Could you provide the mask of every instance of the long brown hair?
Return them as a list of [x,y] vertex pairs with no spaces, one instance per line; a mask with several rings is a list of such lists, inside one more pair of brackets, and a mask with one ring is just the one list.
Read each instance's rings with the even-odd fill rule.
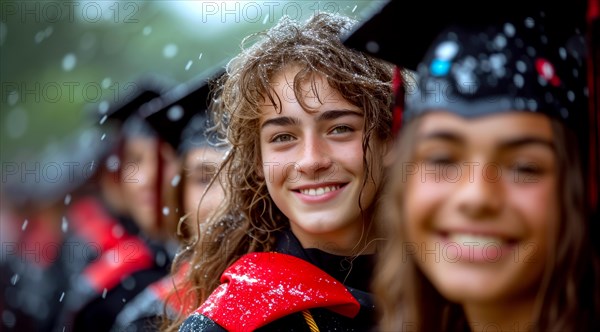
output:
[[[558,187],[560,207],[560,217],[558,229],[550,243],[546,266],[540,284],[532,331],[588,331],[598,327],[600,292],[598,285],[600,265],[597,255],[592,248],[589,230],[589,218],[585,213],[584,186],[577,146],[574,134],[557,121],[551,120],[558,161]],[[403,203],[406,192],[402,181],[405,175],[401,166],[411,161],[414,152],[412,143],[420,122],[419,117],[405,127],[398,141],[396,165],[390,170],[390,185],[383,199],[384,214],[380,231],[387,235],[387,243],[377,262],[374,289],[381,317],[380,328],[386,331],[469,331],[468,322],[460,305],[446,300],[428,280],[418,267],[413,257],[405,252],[404,224],[405,220]]]
[[[275,239],[274,234],[289,225],[289,221],[272,201],[262,174],[259,135],[260,106],[270,103],[280,110],[279,101],[270,83],[273,76],[292,65],[300,69],[294,80],[294,93],[299,96],[307,92],[300,89],[303,82],[313,82],[314,75],[322,75],[330,86],[340,92],[343,98],[363,109],[365,121],[363,144],[363,161],[367,174],[371,174],[368,166],[381,157],[369,153],[371,138],[375,135],[383,141],[391,140],[391,84],[393,67],[385,62],[371,58],[344,46],[339,38],[353,27],[354,21],[339,15],[321,13],[313,16],[304,23],[284,17],[272,28],[267,31],[251,35],[242,41],[242,52],[228,64],[226,73],[217,84],[221,90],[223,107],[215,115],[216,131],[222,139],[227,140],[231,147],[219,171],[224,179],[225,199],[210,220],[201,226],[201,232],[198,245],[188,249],[191,266],[189,277],[190,290],[199,306],[220,283],[219,278],[225,269],[246,253],[269,251],[273,249]],[[185,317],[179,317],[168,329],[176,330]],[[316,92],[314,82],[311,89]],[[302,103],[302,98],[296,98]]]

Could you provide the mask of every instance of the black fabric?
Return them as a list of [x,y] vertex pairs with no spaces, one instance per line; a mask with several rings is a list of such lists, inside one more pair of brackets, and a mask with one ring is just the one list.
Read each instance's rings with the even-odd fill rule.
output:
[[[166,275],[167,271],[164,266],[154,266],[151,268],[133,273],[131,276],[125,277],[123,282],[108,292],[104,298],[100,295],[84,307],[76,316],[73,327],[73,331],[109,331],[113,325],[116,317],[129,300],[133,299],[140,292],[153,282]],[[133,286],[124,287],[128,283]],[[134,283],[130,282],[134,279]]]

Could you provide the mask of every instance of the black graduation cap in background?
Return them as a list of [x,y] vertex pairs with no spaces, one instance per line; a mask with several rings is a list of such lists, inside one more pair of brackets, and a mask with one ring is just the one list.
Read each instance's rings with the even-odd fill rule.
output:
[[446,27],[455,23],[477,25],[488,24],[526,15],[531,12],[542,9],[558,30],[566,23],[584,20],[587,6],[586,0],[572,0],[567,3],[558,1],[536,0],[479,1],[475,2],[459,1],[433,1],[419,0],[413,1],[395,0],[393,1],[381,1],[382,5],[375,9],[371,17],[361,24],[345,38],[345,45],[408,69],[415,70],[434,38]]
[[160,102],[161,95],[166,92],[168,88],[173,85],[166,78],[155,75],[146,75],[134,81],[134,84],[123,92],[124,97],[109,107],[108,111],[99,114],[100,119],[99,121],[101,125],[106,121],[110,121],[118,124],[122,124],[134,114],[139,114],[139,109],[144,105],[148,103],[155,104]]
[[140,114],[158,134],[162,139],[168,143],[176,150],[181,151],[182,144],[187,137],[183,134],[193,118],[197,121],[200,116],[202,121],[209,121],[208,112],[211,102],[211,87],[210,83],[224,73],[224,67],[218,65],[217,69],[209,69],[207,73],[200,74],[196,79],[178,86],[169,91],[161,98],[159,103],[153,103],[142,106],[140,110]]

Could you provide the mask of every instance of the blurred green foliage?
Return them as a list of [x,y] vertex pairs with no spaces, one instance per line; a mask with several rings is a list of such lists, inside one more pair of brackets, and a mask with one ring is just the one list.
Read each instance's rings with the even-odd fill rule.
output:
[[48,146],[58,141],[92,120],[86,113],[124,98],[132,85],[142,74],[153,73],[165,77],[165,82],[180,83],[185,82],[218,65],[238,52],[242,38],[251,33],[269,28],[284,14],[301,20],[319,11],[337,12],[359,19],[378,6],[377,1],[132,1],[2,1],[0,7],[0,160],[23,160],[41,152]]

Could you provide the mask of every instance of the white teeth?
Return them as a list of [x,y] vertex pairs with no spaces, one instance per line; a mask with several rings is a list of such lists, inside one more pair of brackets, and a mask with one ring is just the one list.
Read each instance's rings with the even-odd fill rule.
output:
[[341,187],[337,185],[336,186],[332,186],[320,187],[316,189],[315,188],[305,189],[301,189],[300,192],[305,195],[312,196],[320,196],[331,191],[337,190]]
[[506,242],[502,239],[497,237],[471,234],[461,233],[451,233],[448,237],[449,241],[461,244],[471,244],[475,243],[479,245],[495,244],[500,245]]

